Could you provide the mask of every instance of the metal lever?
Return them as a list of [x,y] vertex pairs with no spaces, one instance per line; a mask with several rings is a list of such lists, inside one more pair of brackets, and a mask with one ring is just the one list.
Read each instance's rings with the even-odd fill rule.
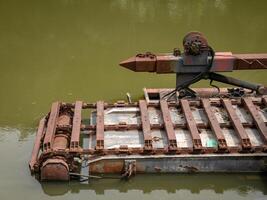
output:
[[207,74],[209,75],[205,78],[208,79],[213,80],[224,83],[236,86],[241,87],[255,91],[260,94],[265,94],[267,92],[267,88],[259,84],[252,83],[245,81],[237,79],[230,77],[215,73],[212,72]]

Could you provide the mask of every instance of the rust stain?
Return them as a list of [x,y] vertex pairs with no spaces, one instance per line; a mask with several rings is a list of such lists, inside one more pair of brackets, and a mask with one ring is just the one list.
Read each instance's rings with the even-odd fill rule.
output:
[[155,166],[154,168],[156,172],[161,172],[162,169],[159,167]]

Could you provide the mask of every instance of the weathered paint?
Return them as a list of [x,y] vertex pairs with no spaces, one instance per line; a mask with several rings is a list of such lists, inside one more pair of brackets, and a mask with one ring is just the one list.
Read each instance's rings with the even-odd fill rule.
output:
[[[266,170],[266,142],[263,135],[267,122],[265,96],[245,93],[246,97],[238,98],[223,97],[200,99],[182,99],[170,102],[160,99],[153,99],[153,103],[148,99],[129,104],[121,101],[113,104],[109,104],[102,101],[92,104],[82,103],[68,104],[61,102],[52,105],[52,112],[45,118],[48,123],[41,121],[30,164],[32,171],[40,175],[41,180],[70,180],[69,172],[79,174],[82,160],[87,162],[89,167],[89,173],[122,173],[126,178],[135,173],[200,172],[260,172]],[[51,149],[41,152],[36,145],[43,146],[42,138],[51,133],[49,130],[55,130]],[[81,119],[82,109],[92,109],[90,122],[86,124]],[[76,141],[75,148],[71,148],[71,140]],[[58,112],[56,112],[55,105],[62,105]],[[88,138],[81,143],[77,143],[79,135],[80,140]],[[249,148],[243,143],[250,140]],[[220,145],[222,140],[225,144],[223,150]]]
[[99,158],[95,162],[91,161],[89,165],[89,172],[93,174],[96,173],[121,173],[123,170],[124,160],[136,160],[136,173],[178,173],[201,172],[258,172],[267,170],[267,154],[254,154],[253,156],[250,154],[241,154],[222,155],[206,154],[204,155],[169,155],[161,156],[163,155],[153,156],[138,156],[134,155],[122,156],[107,156]]
[[[167,53],[163,55],[153,55],[156,56],[152,59],[148,56],[144,56],[141,60],[139,57],[140,53],[137,56],[131,57],[124,61],[120,63],[121,66],[136,72],[155,72],[161,74],[161,73],[192,72],[193,69],[195,72],[199,72],[203,71],[202,68],[196,68],[194,65],[194,68],[187,68],[182,65],[182,56],[175,56],[171,54]],[[214,62],[211,69],[212,72],[223,72],[237,70],[265,69],[265,67],[267,64],[267,54],[233,54],[230,52],[217,52],[214,58]],[[198,71],[195,70],[198,69]]]

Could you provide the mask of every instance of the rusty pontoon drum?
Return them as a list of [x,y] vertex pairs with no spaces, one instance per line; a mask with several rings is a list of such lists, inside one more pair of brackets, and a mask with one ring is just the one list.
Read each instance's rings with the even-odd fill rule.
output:
[[[140,54],[135,57],[122,62],[122,66],[135,71],[157,71],[162,67],[168,68],[170,73],[176,73],[177,80],[175,89],[144,89],[145,98],[133,103],[121,101],[114,103],[108,103],[101,101],[90,103],[79,101],[72,103],[57,102],[53,103],[49,114],[40,121],[29,166],[32,173],[36,175],[40,180],[68,180],[79,177],[89,177],[94,174],[119,173],[123,177],[129,177],[137,173],[177,173],[200,172],[263,172],[267,170],[267,102],[266,87],[259,84],[254,84],[224,76],[215,72],[228,71],[242,69],[265,68],[267,60],[266,54],[260,54],[247,57],[241,55],[237,56],[216,54],[208,44],[203,35],[197,32],[192,32],[185,37],[183,44],[185,49],[183,54],[175,50],[173,55],[164,57],[164,62],[158,62],[157,59],[163,59],[151,54]],[[240,88],[204,88],[192,89],[188,87],[192,84],[202,79],[208,79],[223,82],[237,86]]]

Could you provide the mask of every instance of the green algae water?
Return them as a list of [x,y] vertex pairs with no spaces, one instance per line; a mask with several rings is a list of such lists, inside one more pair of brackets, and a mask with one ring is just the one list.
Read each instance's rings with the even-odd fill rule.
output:
[[[266,35],[267,31],[267,1],[262,0],[252,1],[238,0],[234,1],[218,0],[182,0],[178,1],[172,0],[57,0],[0,0],[0,154],[0,199],[130,199],[251,199],[260,200],[267,199],[267,176],[259,174],[229,174],[139,175],[127,182],[116,180],[103,180],[93,181],[88,185],[75,182],[65,183],[40,183],[31,176],[28,169],[28,162],[32,148],[36,125],[41,117],[49,111],[51,103],[56,100],[71,102],[78,100],[89,102],[100,100],[113,101],[124,98],[127,91],[136,99],[142,97],[142,87],[173,87],[175,83],[175,75],[160,75],[145,73],[134,73],[118,66],[118,62],[138,53],[149,51],[157,53],[170,52],[175,47],[182,47],[182,38],[188,31],[197,30],[203,32],[206,36],[211,46],[217,51],[231,51],[235,53],[267,53]],[[267,85],[267,71],[244,71],[227,74],[234,77]],[[205,87],[208,82],[200,82],[194,87]]]

